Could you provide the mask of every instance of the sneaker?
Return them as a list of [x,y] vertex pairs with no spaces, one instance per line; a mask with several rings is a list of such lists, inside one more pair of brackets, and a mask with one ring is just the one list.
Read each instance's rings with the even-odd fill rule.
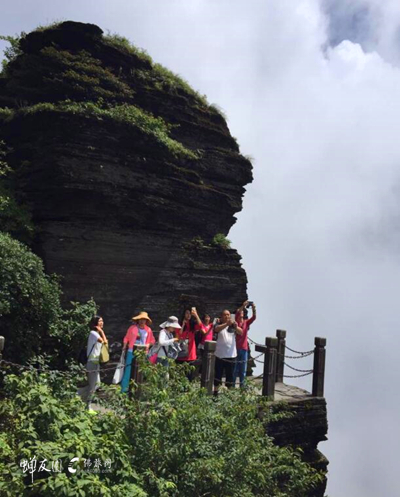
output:
[[92,409],[88,409],[87,412],[92,415],[97,415],[98,413],[98,412]]

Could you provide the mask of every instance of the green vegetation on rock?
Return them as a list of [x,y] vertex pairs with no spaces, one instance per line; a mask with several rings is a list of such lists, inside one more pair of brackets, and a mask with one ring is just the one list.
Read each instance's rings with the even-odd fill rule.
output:
[[105,106],[103,102],[76,102],[69,100],[56,103],[44,102],[14,110],[8,108],[0,109],[0,119],[7,122],[18,116],[28,115],[43,112],[55,112],[68,114],[72,114],[96,117],[100,119],[108,119],[131,126],[137,129],[156,140],[158,144],[162,146],[174,156],[192,159],[198,158],[196,153],[186,148],[179,142],[170,138],[169,134],[172,126],[164,121],[161,117],[155,117],[151,114],[134,105],[124,104],[111,107]]
[[6,161],[6,146],[4,141],[0,141],[0,230],[8,233],[19,240],[26,242],[31,241],[34,231],[29,212],[27,208],[19,203],[15,197],[15,193],[16,187],[14,177],[14,172]]
[[209,106],[207,98],[196,91],[189,85],[189,83],[180,76],[158,63],[154,63],[152,59],[146,51],[135,46],[125,37],[115,34],[109,34],[102,37],[106,43],[127,53],[132,54],[150,65],[150,70],[140,70],[136,73],[141,77],[153,83],[154,87],[161,91],[178,94],[181,93],[189,95],[195,99],[199,104],[205,107]]
[[211,242],[213,246],[219,247],[225,250],[229,249],[231,246],[231,240],[227,239],[225,235],[221,233],[217,233],[213,238]]

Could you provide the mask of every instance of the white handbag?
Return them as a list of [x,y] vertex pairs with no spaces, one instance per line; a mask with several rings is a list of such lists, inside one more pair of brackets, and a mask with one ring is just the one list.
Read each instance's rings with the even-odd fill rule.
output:
[[125,365],[125,350],[123,350],[118,364],[115,371],[112,382],[112,384],[119,384],[121,381],[124,373]]

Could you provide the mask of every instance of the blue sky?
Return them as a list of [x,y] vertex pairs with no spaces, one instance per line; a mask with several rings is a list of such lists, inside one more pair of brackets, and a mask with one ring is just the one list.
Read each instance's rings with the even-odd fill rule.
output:
[[[288,343],[295,349],[311,349],[314,335],[328,337],[327,354],[326,393],[329,412],[329,441],[319,446],[331,461],[328,494],[335,497],[358,497],[395,496],[398,492],[396,461],[400,437],[398,396],[393,391],[400,378],[397,362],[400,321],[398,298],[400,287],[400,232],[399,228],[400,144],[398,137],[400,114],[400,87],[399,48],[400,4],[392,0],[282,0],[278,2],[226,0],[155,0],[37,1],[1,0],[0,33],[12,35],[58,19],[69,19],[98,24],[102,29],[120,33],[148,51],[152,57],[185,77],[194,87],[227,112],[231,133],[237,137],[243,153],[254,157],[254,183],[247,188],[243,211],[229,236],[242,256],[249,280],[249,297],[258,303],[259,318],[252,328],[253,338],[260,340],[278,328],[288,329]],[[297,384],[310,389],[307,378]]]

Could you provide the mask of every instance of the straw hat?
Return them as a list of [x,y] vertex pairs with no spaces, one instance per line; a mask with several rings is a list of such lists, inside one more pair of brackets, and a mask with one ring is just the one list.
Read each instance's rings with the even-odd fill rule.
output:
[[181,329],[181,326],[179,325],[178,318],[174,316],[170,316],[168,319],[168,320],[161,324],[160,325],[161,328],[165,328],[172,327],[172,328]]
[[141,311],[140,314],[131,318],[133,321],[137,321],[141,319],[146,319],[150,325],[151,323],[152,325],[152,321],[149,317],[147,313],[148,312]]

